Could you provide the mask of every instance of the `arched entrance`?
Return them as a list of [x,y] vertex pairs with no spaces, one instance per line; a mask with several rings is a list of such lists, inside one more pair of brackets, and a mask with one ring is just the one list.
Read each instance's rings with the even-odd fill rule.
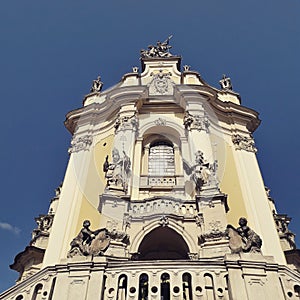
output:
[[188,247],[182,236],[172,229],[168,227],[160,227],[153,230],[145,236],[140,245],[138,251],[140,254],[138,259],[145,260],[168,260],[185,259],[189,259],[188,255],[189,251]]

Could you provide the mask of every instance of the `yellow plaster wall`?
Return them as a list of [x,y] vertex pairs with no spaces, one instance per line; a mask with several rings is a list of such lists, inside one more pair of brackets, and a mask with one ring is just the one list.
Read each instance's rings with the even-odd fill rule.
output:
[[230,209],[227,215],[227,219],[228,223],[237,226],[238,224],[238,219],[243,216],[247,218],[246,208],[245,207],[241,189],[237,172],[233,155],[232,148],[226,143],[226,156],[224,164],[224,173],[220,181],[220,187],[222,192],[228,195],[228,205]]
[[[112,134],[99,140],[96,144],[93,150],[94,153],[93,158],[90,162],[89,171],[86,181],[84,185],[84,194],[82,197],[76,228],[77,232],[81,230],[83,221],[87,219],[91,221],[91,230],[96,229],[100,226],[101,216],[98,210],[98,195],[103,193],[106,185],[106,181],[105,174],[103,171],[103,164],[107,155],[109,155],[109,161],[111,161],[111,155],[113,144],[114,139],[114,135]],[[97,199],[94,199],[96,194]]]
[[91,225],[90,229],[93,230],[98,229],[100,222],[101,215],[97,209],[84,197],[83,197],[81,201],[80,213],[78,219],[77,225],[76,228],[76,232],[78,232],[78,234],[82,227],[82,225],[84,220],[90,220],[91,224]]
[[105,174],[103,171],[103,164],[107,155],[109,156],[109,161],[111,161],[111,156],[114,139],[114,135],[112,134],[100,140],[99,141],[95,146],[94,151],[94,157],[95,163],[97,170],[97,172],[100,178],[100,182],[103,192],[106,185],[106,181]]

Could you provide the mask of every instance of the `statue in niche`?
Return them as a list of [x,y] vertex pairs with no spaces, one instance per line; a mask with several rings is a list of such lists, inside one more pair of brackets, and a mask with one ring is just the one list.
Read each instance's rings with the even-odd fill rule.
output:
[[112,161],[110,164],[108,161],[108,155],[103,165],[103,171],[105,172],[105,176],[107,179],[107,186],[110,187],[122,187],[124,191],[127,191],[128,185],[128,179],[130,175],[131,170],[130,172],[131,163],[130,159],[126,154],[124,150],[123,152],[123,156],[121,159],[118,149],[114,148],[112,151]]
[[101,77],[99,76],[98,75],[97,79],[93,80],[92,86],[90,92],[90,93],[99,92],[100,92],[103,86],[103,82],[101,81]]
[[232,253],[247,252],[252,253],[261,253],[262,240],[261,240],[260,236],[253,231],[248,225],[247,227],[247,219],[243,217],[242,216],[239,220],[239,225],[241,226],[236,229],[233,226],[229,225],[227,227],[227,234],[229,238],[229,245],[232,251]]
[[78,235],[74,238],[70,244],[71,248],[68,254],[68,257],[81,256],[87,256],[92,255],[96,256],[103,255],[108,248],[111,240],[119,241],[125,244],[129,244],[129,236],[125,233],[116,231],[116,229],[110,231],[105,228],[103,228],[93,231],[89,229],[90,225],[90,221],[86,219],[83,223],[83,227],[80,231]]

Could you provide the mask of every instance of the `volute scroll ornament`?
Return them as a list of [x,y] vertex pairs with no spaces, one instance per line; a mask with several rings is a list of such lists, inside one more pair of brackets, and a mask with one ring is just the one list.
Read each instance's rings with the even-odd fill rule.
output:
[[209,228],[209,231],[199,236],[199,241],[200,243],[209,242],[213,241],[226,240],[226,233],[225,229],[223,229],[221,225],[221,221],[217,220],[213,220],[208,224]]

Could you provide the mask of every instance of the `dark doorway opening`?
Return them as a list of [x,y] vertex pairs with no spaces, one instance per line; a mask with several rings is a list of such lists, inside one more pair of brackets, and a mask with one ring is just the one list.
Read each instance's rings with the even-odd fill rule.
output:
[[182,236],[173,230],[167,227],[160,227],[155,229],[146,235],[140,245],[139,250],[139,260],[170,260],[189,259],[188,255],[189,251],[188,247]]

